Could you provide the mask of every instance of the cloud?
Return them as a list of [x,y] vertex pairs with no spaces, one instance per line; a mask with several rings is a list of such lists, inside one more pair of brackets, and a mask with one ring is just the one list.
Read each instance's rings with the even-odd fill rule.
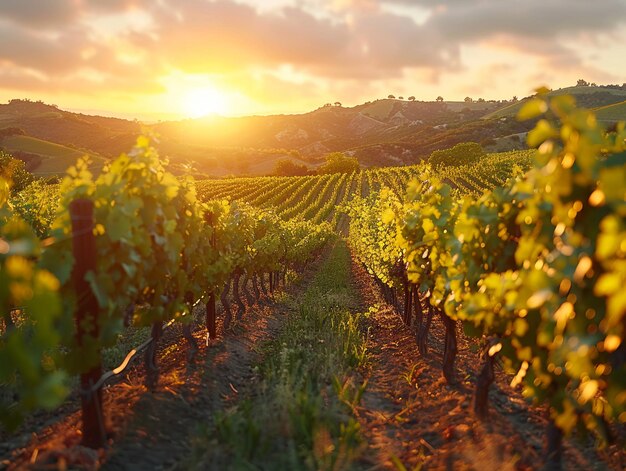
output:
[[177,3],[174,8],[156,8],[151,12],[155,27],[152,31],[134,37],[135,45],[150,49],[151,53],[176,68],[195,73],[210,73],[245,69],[251,67],[275,67],[282,64],[292,64],[310,73],[330,77],[379,77],[385,74],[399,75],[405,66],[446,67],[446,59],[455,48],[448,49],[435,32],[419,26],[409,18],[383,12],[359,12],[351,17],[321,18],[295,7],[288,7],[277,11],[261,14],[251,6],[227,1],[207,2],[196,0],[188,0]]
[[55,29],[70,26],[87,13],[110,13],[126,11],[131,8],[141,8],[146,7],[152,2],[148,0],[2,0],[2,7],[0,11],[0,17],[12,21],[28,28],[41,29]]
[[[310,90],[317,100],[327,93],[340,100],[339,92],[354,96],[360,91],[381,89],[404,82],[409,89],[418,85],[409,82],[409,77],[427,78],[431,85],[483,76],[472,72],[498,66],[498,58],[476,65],[467,54],[467,48],[499,48],[533,60],[534,65],[547,71],[566,70],[571,74],[588,72],[596,77],[614,77],[617,65],[608,63],[605,70],[590,68],[580,50],[593,46],[594,38],[616,31],[626,22],[626,0],[452,0],[269,0],[261,6],[254,0],[0,0],[0,87],[60,90],[101,93],[109,87],[117,93],[133,92],[158,93],[161,89],[159,78],[175,72],[212,76],[226,87],[229,82],[258,97],[293,98]],[[304,81],[279,72],[287,67]]]
[[154,12],[155,32],[158,39],[142,43],[151,47],[152,51],[176,67],[191,72],[212,72],[216,70],[229,70],[261,65],[274,65],[282,63],[298,63],[304,65],[336,56],[341,49],[340,45],[348,40],[345,30],[326,20],[319,20],[296,8],[287,8],[278,13],[261,15],[251,7],[227,1],[209,3],[195,0],[178,3],[175,10],[159,9]]
[[148,75],[142,76],[133,74],[133,80],[129,80],[127,76],[118,76],[101,74],[90,69],[81,69],[65,75],[53,76],[46,76],[27,68],[14,67],[5,67],[0,61],[0,89],[23,92],[30,92],[60,94],[65,92],[78,93],[84,97],[95,98],[107,95],[124,96],[127,101],[134,94],[149,96],[165,92],[166,88],[152,76]]
[[81,49],[89,44],[86,32],[76,27],[70,27],[61,32],[53,34],[39,32],[23,28],[18,25],[4,22],[0,22],[0,60],[9,61],[18,66],[31,68],[40,72],[54,74],[69,71],[82,64]]
[[84,11],[103,12],[110,13],[126,11],[133,8],[141,9],[146,8],[153,2],[149,0],[81,0],[73,2],[80,6]]
[[470,0],[462,3],[457,1],[454,8],[447,8],[436,12],[429,22],[440,31],[457,40],[475,40],[502,33],[527,38],[553,38],[563,33],[573,35],[583,32],[601,32],[617,27],[626,20],[626,2],[622,0],[604,0],[600,2],[591,2],[587,0],[526,0],[522,1],[482,0]]
[[412,19],[395,14],[380,12],[374,13],[363,13],[355,16],[353,31],[355,38],[367,46],[367,51],[361,59],[368,61],[374,69],[380,68],[390,70],[399,69],[407,67],[454,68],[458,66],[458,45],[448,41],[445,35],[428,25],[417,25]]
[[11,20],[24,26],[42,28],[53,28],[72,23],[75,21],[78,11],[74,2],[67,0],[47,0],[43,1],[37,0],[3,0],[0,13],[0,17]]
[[[104,2],[95,0],[22,0],[9,3],[0,14],[0,58],[47,73],[88,65],[106,74],[106,68],[118,65],[111,45],[98,43],[87,19],[99,15],[123,14],[131,10],[140,10],[150,18],[151,27],[140,31],[121,31],[114,47],[123,50],[132,47],[150,55],[149,65],[161,69],[169,67],[190,73],[226,73],[261,67],[274,68],[284,64],[292,64],[307,73],[330,78],[360,78],[401,77],[406,69],[419,67],[440,72],[459,70],[462,66],[461,48],[463,44],[499,37],[507,38],[508,46],[538,54],[576,61],[576,53],[548,41],[567,31],[568,35],[591,31],[604,31],[618,26],[626,17],[626,0],[608,0],[593,3],[586,0],[458,0],[446,3],[433,0],[342,0],[328,3],[315,0],[314,4],[325,5],[324,15],[314,15],[306,9],[296,6],[260,11],[251,5],[228,0],[182,0],[167,3],[154,0],[112,0]],[[386,4],[418,6],[434,9],[431,15],[423,24],[417,24],[411,17],[376,7]],[[94,51],[108,59],[101,62],[85,59],[85,51]],[[57,31],[52,41],[38,29],[42,24],[45,31]]]

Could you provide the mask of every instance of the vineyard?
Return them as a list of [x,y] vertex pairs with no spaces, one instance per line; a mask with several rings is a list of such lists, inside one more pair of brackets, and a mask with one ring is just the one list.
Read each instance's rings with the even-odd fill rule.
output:
[[[200,181],[197,185],[199,198],[204,200],[225,199],[242,201],[256,207],[274,210],[278,216],[285,220],[302,219],[318,223],[326,221],[336,229],[341,222],[345,213],[342,209],[356,197],[364,197],[379,191],[384,187],[391,189],[397,195],[402,195],[409,181],[421,174],[421,166],[406,166],[404,167],[388,167],[346,174],[333,174],[304,177],[263,177]],[[464,165],[445,169],[444,181],[460,194],[479,195],[483,189],[490,189],[503,184],[513,173],[515,168],[522,170],[529,168],[531,161],[531,153],[526,151],[491,154],[473,165]]]
[[[520,119],[540,119],[527,139],[536,150],[488,154],[471,164],[433,166],[425,164],[300,177],[266,177],[199,180],[171,175],[146,137],[111,163],[97,178],[90,173],[88,160],[78,160],[59,186],[34,182],[17,193],[2,179],[0,190],[0,420],[0,436],[15,449],[0,449],[5,467],[116,467],[131,455],[147,469],[305,469],[481,469],[501,466],[506,469],[623,468],[626,415],[626,271],[626,133],[622,124],[607,133],[588,111],[578,110],[568,97],[551,98],[541,92],[521,108]],[[154,428],[159,420],[172,421],[172,434],[184,434],[180,446],[164,431],[133,435],[123,417],[127,402],[139,405],[149,390],[154,402],[166,392],[177,398],[143,417]],[[512,406],[528,420],[520,429],[505,416]],[[135,447],[150,442],[157,458],[140,457]],[[79,458],[58,448],[105,450]],[[36,417],[51,417],[57,426],[38,427]],[[13,441],[29,434],[48,440]],[[72,440],[64,427],[81,431]],[[121,438],[134,437],[135,449]]]

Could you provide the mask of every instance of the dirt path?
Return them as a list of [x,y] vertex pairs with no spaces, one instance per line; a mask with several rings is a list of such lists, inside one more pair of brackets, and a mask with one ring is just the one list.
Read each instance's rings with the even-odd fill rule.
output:
[[[273,336],[283,321],[280,308],[273,306],[255,309],[238,330],[228,333],[209,348],[202,348],[196,366],[187,366],[184,356],[177,354],[162,368],[168,372],[161,377],[157,391],[145,394],[134,404],[130,418],[116,432],[115,442],[109,451],[102,470],[144,469],[148,470],[169,469],[187,457],[191,449],[191,438],[198,427],[211,421],[215,413],[237,398],[240,392],[255,379],[251,368],[258,355],[254,347],[260,342]],[[199,331],[198,342],[202,342],[202,335]],[[172,349],[179,349],[179,345],[172,345]]]
[[204,343],[204,333],[198,329],[194,335],[201,347],[194,365],[188,365],[186,358],[186,345],[175,342],[165,348],[158,364],[162,372],[156,392],[148,392],[143,384],[143,366],[134,367],[122,383],[107,388],[105,395],[105,406],[114,436],[106,453],[97,454],[78,445],[80,438],[77,430],[80,418],[77,412],[42,432],[14,459],[14,464],[8,469],[20,469],[26,457],[29,461],[37,449],[37,458],[31,469],[45,469],[47,464],[63,461],[88,467],[101,465],[104,470],[128,469],[147,470],[170,469],[190,453],[190,437],[199,425],[210,420],[215,412],[237,396],[239,391],[254,379],[251,367],[256,357],[254,345],[274,334],[282,321],[280,310],[262,306],[250,313],[242,327],[219,338],[208,349]]
[[[543,463],[542,457],[543,435],[546,423],[541,409],[529,407],[519,391],[509,387],[510,378],[500,371],[490,393],[490,417],[485,425],[475,419],[470,409],[475,377],[480,361],[474,340],[469,341],[459,332],[459,352],[456,364],[459,382],[455,387],[448,386],[441,374],[441,361],[443,353],[443,326],[438,319],[432,322],[429,344],[429,355],[425,358],[419,355],[413,331],[405,326],[398,315],[382,301],[381,295],[361,266],[353,261],[353,272],[365,303],[370,306],[378,306],[368,324],[368,346],[370,367],[367,373],[368,386],[358,411],[363,433],[368,445],[361,464],[367,469],[450,469],[500,470],[539,469]],[[626,469],[626,454],[615,445],[597,455],[589,441],[582,444],[567,439],[565,444],[563,470]]]

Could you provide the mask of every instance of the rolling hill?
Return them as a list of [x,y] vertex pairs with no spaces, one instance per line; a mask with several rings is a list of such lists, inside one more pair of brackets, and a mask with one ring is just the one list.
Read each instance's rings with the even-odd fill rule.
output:
[[[626,100],[626,89],[619,89],[600,86],[575,86],[551,91],[548,95],[553,96],[568,94],[574,96],[576,99],[578,106],[591,109],[595,109],[620,103]],[[528,98],[512,103],[485,115],[483,119],[514,118]],[[626,112],[615,114],[615,119],[626,119]]]
[[27,161],[27,169],[35,175],[40,176],[57,175],[63,173],[81,157],[87,155],[90,157],[92,164],[92,171],[99,172],[107,160],[96,154],[81,151],[40,139],[28,136],[18,135],[6,137],[2,140],[2,146],[8,151],[19,156],[25,154],[35,157]]
[[[534,123],[520,123],[514,118],[525,100],[510,102],[425,102],[394,99],[382,99],[351,107],[327,105],[308,113],[293,115],[230,117],[214,116],[144,125],[135,121],[74,113],[62,110],[55,106],[26,100],[14,100],[0,106],[0,147],[19,153],[33,172],[43,174],[62,173],[69,162],[86,153],[92,156],[96,172],[107,159],[116,156],[131,147],[138,135],[146,130],[160,137],[157,146],[161,155],[168,158],[172,172],[181,173],[191,170],[198,174],[211,177],[230,175],[266,175],[272,172],[278,160],[287,158],[311,168],[318,166],[328,152],[340,151],[357,158],[363,167],[415,164],[435,150],[448,148],[462,142],[474,141],[493,151],[504,151],[524,148],[524,136]],[[580,106],[598,109],[600,119],[607,122],[626,118],[626,90],[616,87],[577,86],[551,92],[551,94],[569,93],[575,96]],[[1,137],[6,128],[19,129],[21,136]]]
[[614,122],[620,120],[624,120],[626,116],[626,100],[621,102],[610,105],[605,106],[594,109],[596,116],[599,121],[606,122]]

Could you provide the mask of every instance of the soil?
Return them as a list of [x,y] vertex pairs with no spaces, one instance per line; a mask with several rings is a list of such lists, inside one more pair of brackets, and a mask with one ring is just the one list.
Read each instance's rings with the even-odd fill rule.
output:
[[[476,374],[481,364],[476,342],[458,333],[457,384],[450,387],[442,377],[443,326],[438,318],[432,322],[428,356],[419,355],[413,330],[404,325],[399,315],[383,301],[382,295],[360,265],[352,262],[353,280],[361,295],[361,311],[376,305],[365,327],[369,357],[367,369],[353,373],[369,383],[356,412],[366,446],[359,461],[353,464],[356,469],[438,469],[513,470],[539,469],[543,466],[542,449],[546,422],[543,410],[529,405],[519,391],[509,386],[510,378],[499,370],[490,393],[490,415],[483,423],[473,416],[470,406]],[[225,333],[218,323],[219,337],[206,345],[204,328],[198,327],[193,334],[200,347],[193,364],[187,361],[187,346],[178,329],[170,329],[160,342],[158,363],[160,374],[157,390],[149,391],[144,385],[145,373],[143,364],[133,365],[120,381],[106,388],[104,396],[111,439],[104,450],[94,451],[80,446],[80,418],[78,401],[74,398],[53,414],[37,414],[23,426],[21,433],[0,443],[0,469],[42,469],[165,470],[184,469],[192,453],[193,439],[202,428],[210,425],[215,413],[252,394],[257,380],[253,367],[261,358],[260,345],[278,333],[290,311],[281,303],[268,303],[247,308],[243,321]],[[590,442],[577,442],[567,439],[564,444],[563,469],[626,469],[626,453],[615,444],[597,453]],[[302,284],[287,288],[295,295],[307,288]],[[301,279],[309,280],[317,265],[311,265]]]
[[[146,376],[144,363],[140,362],[130,368],[118,382],[104,388],[104,408],[106,412],[107,432],[111,436],[105,449],[95,451],[80,445],[80,404],[75,394],[59,409],[51,413],[37,413],[25,423],[18,434],[7,438],[0,446],[0,470],[89,469],[116,470],[160,470],[181,469],[180,464],[189,460],[194,438],[202,428],[209,425],[217,411],[223,410],[249,392],[255,382],[254,366],[261,356],[256,347],[277,334],[288,313],[285,306],[266,298],[260,304],[248,306],[241,322],[235,323],[225,333],[218,313],[218,337],[207,345],[205,328],[198,325],[193,334],[199,349],[192,364],[188,360],[189,349],[179,326],[167,330],[159,343],[157,364],[159,368],[158,385],[153,392],[144,385]],[[317,263],[311,265],[295,284],[286,289],[293,294],[300,292],[317,267]]]
[[[403,323],[400,315],[384,303],[382,295],[361,266],[353,261],[353,272],[366,306],[381,305],[369,319],[367,344],[370,364],[365,376],[368,386],[358,410],[363,433],[368,445],[362,464],[369,469],[405,469],[462,470],[527,470],[543,468],[543,441],[547,424],[544,411],[527,403],[520,391],[508,386],[512,378],[498,370],[489,394],[490,416],[483,422],[477,420],[470,408],[477,375],[481,365],[479,348],[475,339],[468,339],[457,329],[458,351],[456,362],[457,385],[447,385],[441,371],[444,343],[444,325],[438,317],[434,318],[430,330],[428,356],[419,355],[414,330]],[[563,470],[626,469],[626,452],[616,444],[598,453],[591,442],[577,442],[573,440],[564,440]],[[622,448],[625,435],[623,428],[620,433]]]

